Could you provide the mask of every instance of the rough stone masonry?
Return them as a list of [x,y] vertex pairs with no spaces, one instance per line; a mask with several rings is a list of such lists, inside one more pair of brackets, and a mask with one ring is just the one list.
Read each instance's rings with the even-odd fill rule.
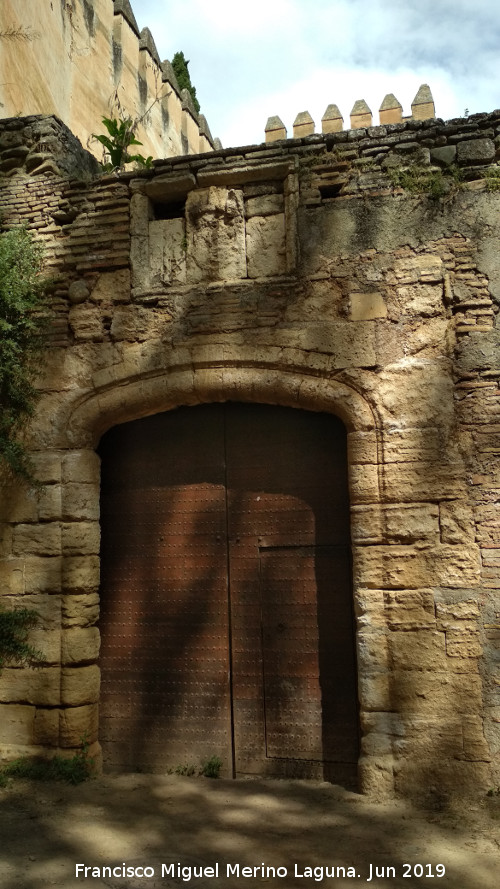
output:
[[[3,757],[36,752],[74,751],[85,732],[99,756],[99,438],[113,425],[183,405],[222,401],[260,402],[338,414],[347,427],[361,744],[358,779],[364,793],[451,796],[481,792],[500,781],[500,629],[499,444],[500,422],[498,302],[500,298],[499,196],[500,115],[500,111],[455,121],[413,121],[154,162],[153,171],[84,178],[82,152],[56,117],[3,120],[0,135],[0,209],[5,226],[25,222],[45,245],[48,273],[54,276],[52,341],[40,379],[42,395],[29,439],[41,484],[39,492],[6,483],[1,498],[1,593],[7,603],[35,606],[43,622],[34,640],[45,654],[41,669],[5,668],[0,678],[0,752]],[[401,186],[404,171],[421,183],[415,191]],[[431,181],[439,183],[439,194],[429,195]],[[43,140],[46,158],[36,160]]]

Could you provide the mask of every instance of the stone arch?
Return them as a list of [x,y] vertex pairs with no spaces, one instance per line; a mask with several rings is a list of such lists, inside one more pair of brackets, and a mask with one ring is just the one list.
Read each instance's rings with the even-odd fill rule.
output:
[[[356,542],[362,536],[357,531],[357,507],[367,503],[377,503],[379,496],[379,424],[374,408],[352,385],[341,378],[319,378],[299,370],[275,367],[195,366],[187,367],[181,365],[151,374],[122,376],[115,372],[114,379],[78,400],[71,410],[66,428],[68,447],[80,455],[87,454],[96,460],[95,449],[103,433],[115,425],[183,406],[226,401],[253,402],[335,414],[342,420],[347,430],[352,542],[354,568],[353,583],[357,631],[363,628],[359,621]],[[372,755],[364,755],[362,746],[360,766],[361,789],[369,790],[373,782],[380,791],[380,779],[371,777],[384,771],[387,792],[392,792],[392,768]],[[359,663],[359,693],[362,729],[364,721],[363,712],[372,705],[365,706],[366,689],[363,665]],[[99,566],[94,557],[89,556],[88,575],[93,575],[92,590],[99,586]],[[99,477],[96,473],[94,494],[95,502],[99,502]]]
[[348,433],[373,433],[373,462],[377,462],[376,432],[378,424],[374,408],[350,383],[338,378],[332,379],[313,376],[300,370],[272,366],[216,366],[208,368],[202,365],[186,366],[178,365],[151,374],[121,375],[115,371],[114,379],[79,399],[70,411],[67,427],[68,444],[72,447],[95,446],[102,434],[113,425],[184,405],[231,400],[276,404],[337,414],[347,427]]

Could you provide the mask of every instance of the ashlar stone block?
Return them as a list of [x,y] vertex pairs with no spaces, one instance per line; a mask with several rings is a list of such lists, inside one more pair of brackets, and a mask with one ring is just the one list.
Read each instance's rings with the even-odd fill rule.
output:
[[364,672],[387,671],[390,667],[388,643],[387,636],[382,632],[368,632],[368,626],[365,631],[358,633],[357,640],[358,664],[359,670]]
[[478,631],[465,628],[462,631],[450,630],[446,632],[446,651],[448,656],[454,658],[477,658],[481,656],[483,651]]
[[174,284],[182,284],[186,282],[186,266],[187,244],[185,222],[183,215],[182,218],[177,218],[161,220],[154,220],[149,223],[150,279],[151,286],[155,287]]
[[370,631],[387,629],[387,620],[385,612],[385,597],[386,591],[377,589],[362,589],[356,588],[354,595],[354,606],[358,630],[361,631],[365,630]]
[[101,273],[92,291],[92,300],[99,303],[104,302],[118,303],[127,301],[130,297],[130,271],[127,269],[120,269],[115,271]]
[[282,194],[273,194],[260,195],[248,198],[245,203],[245,213],[247,220],[254,216],[258,216],[263,217],[269,215],[282,214],[284,209],[284,198]]
[[0,743],[5,744],[14,744],[29,745],[33,743],[35,706],[16,704],[6,704],[4,703],[0,705]]
[[436,629],[434,597],[432,590],[428,589],[414,590],[390,590],[384,591],[385,612],[384,612],[388,627],[392,630],[413,630]]
[[85,556],[65,556],[62,565],[62,582],[65,593],[73,593],[88,594],[97,592],[99,587],[100,573],[100,561],[98,555],[89,555]]
[[29,554],[54,556],[60,554],[61,550],[61,526],[56,522],[33,524],[20,524],[15,527],[13,535],[12,551],[14,555],[24,555]]
[[442,542],[457,545],[469,543],[474,540],[475,534],[475,528],[472,510],[467,503],[460,501],[447,501],[440,504],[439,511],[439,518]]
[[69,314],[69,324],[77,341],[90,341],[98,342],[103,340],[104,334],[103,318],[99,306],[83,304],[71,306]]
[[459,587],[475,586],[479,581],[479,556],[477,547],[455,547],[447,545],[422,548],[400,545],[390,546],[356,547],[354,562],[354,578],[356,583],[377,588],[398,589],[415,589],[432,586]]
[[41,655],[41,662],[45,665],[52,665],[59,664],[61,659],[61,634],[60,629],[56,628],[50,629],[41,628],[37,626],[29,634],[29,642]]
[[5,591],[4,595],[15,596],[23,595],[24,590],[24,572],[25,564],[23,559],[6,559],[0,560],[0,582],[1,588]]
[[78,450],[73,450],[64,455],[62,462],[61,476],[64,483],[93,484],[98,485],[100,478],[100,460],[94,450],[88,449],[82,449]]
[[37,745],[44,745],[56,747],[59,746],[59,709],[51,709],[37,708],[35,714],[33,736],[33,743]]
[[365,293],[357,293],[353,292],[350,296],[350,314],[349,316],[352,321],[360,321],[387,318],[387,306],[381,294],[377,292]]
[[269,216],[254,216],[246,221],[246,248],[249,278],[260,278],[286,274],[286,246],[285,217],[283,213]]
[[231,280],[245,278],[247,274],[243,193],[241,189],[211,186],[189,193],[186,204],[186,234],[187,250],[186,283],[197,283],[206,281]]
[[439,542],[439,507],[434,504],[418,504],[378,505],[356,506],[352,508],[352,535],[354,543],[409,543],[420,541]]
[[99,499],[95,484],[66,483],[62,488],[61,516],[63,520],[86,520],[94,522],[99,520]]
[[61,538],[63,553],[73,556],[84,554],[93,554],[99,552],[100,544],[100,530],[98,522],[71,522],[62,524],[62,531]]
[[396,501],[423,501],[429,499],[443,499],[463,494],[465,490],[465,482],[462,464],[455,462],[435,461],[430,462],[390,463],[384,465],[382,473],[383,486],[382,488],[385,499]]
[[32,670],[28,668],[5,668],[0,675],[0,701],[28,704],[33,704],[39,706],[58,706],[60,698],[60,667],[41,667],[36,670]]
[[95,665],[90,666],[68,667],[63,667],[61,673],[61,703],[66,706],[75,706],[86,704],[96,703],[99,699],[100,677],[100,669]]
[[97,740],[98,730],[98,704],[88,705],[66,708],[59,711],[60,719],[60,744],[64,747],[79,747],[84,736],[89,743],[93,743]]
[[50,557],[36,556],[27,556],[24,561],[24,592],[28,594],[48,592],[51,593],[59,593],[61,589],[61,556]]
[[43,593],[41,594],[9,596],[5,603],[6,607],[11,608],[17,607],[30,609],[36,611],[38,615],[38,625],[40,629],[52,630],[60,627],[61,617],[61,599],[60,595],[52,595]]
[[81,627],[83,628],[96,625],[99,615],[99,597],[96,591],[81,595],[76,594],[64,596],[62,600],[62,619],[63,627]]
[[100,634],[97,627],[80,628],[77,627],[63,630],[62,635],[62,663],[65,665],[73,665],[87,663],[95,661],[98,657],[100,645]]
[[364,755],[360,757],[358,768],[360,785],[364,793],[375,799],[383,799],[392,797],[394,793],[394,758],[392,754],[384,755]]
[[390,699],[393,707],[402,712],[423,716],[432,714],[441,718],[446,715],[455,718],[459,714],[474,715],[481,712],[482,702],[481,698],[482,688],[481,677],[476,673],[456,673],[452,671],[441,672],[430,670],[421,671],[413,670],[393,670],[390,679]]
[[392,631],[388,638],[392,667],[397,670],[430,670],[434,671],[447,670],[446,653],[444,633],[425,629],[412,632],[404,631]]

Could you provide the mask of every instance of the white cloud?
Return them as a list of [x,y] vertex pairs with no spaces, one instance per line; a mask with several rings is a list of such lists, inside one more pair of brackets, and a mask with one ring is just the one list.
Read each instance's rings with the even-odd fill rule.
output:
[[284,121],[291,136],[293,120],[298,112],[309,109],[320,131],[322,115],[330,101],[339,105],[347,128],[351,106],[357,98],[365,98],[374,113],[374,122],[378,122],[378,109],[387,91],[395,93],[407,114],[420,83],[427,82],[433,92],[438,116],[446,118],[462,115],[467,106],[470,112],[491,110],[500,105],[500,9],[489,0],[425,0],[410,4],[395,0],[253,0],[252,5],[232,0],[183,0],[179,3],[163,0],[132,0],[139,27],[150,27],[162,58],[169,58],[181,48],[190,62],[190,71],[202,107],[214,135],[219,135],[226,146],[263,141],[266,119],[277,113]]

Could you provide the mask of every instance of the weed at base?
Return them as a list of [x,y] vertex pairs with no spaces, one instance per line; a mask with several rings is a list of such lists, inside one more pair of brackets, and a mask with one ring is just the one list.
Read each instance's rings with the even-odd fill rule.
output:
[[223,763],[221,758],[214,754],[199,767],[192,764],[180,764],[173,768],[167,769],[167,774],[173,774],[186,777],[201,776],[209,778],[218,778]]
[[57,755],[50,759],[22,757],[7,764],[0,769],[0,787],[6,787],[10,779],[25,779],[41,781],[63,781],[75,785],[82,783],[90,777],[94,762],[88,755],[89,743],[83,738],[81,749],[71,757],[67,758]]
[[179,765],[174,768],[173,773],[177,775],[190,777],[196,774],[196,767],[190,763],[185,765]]
[[220,770],[222,766],[222,761],[219,756],[214,755],[201,766],[200,775],[209,778],[219,778]]

